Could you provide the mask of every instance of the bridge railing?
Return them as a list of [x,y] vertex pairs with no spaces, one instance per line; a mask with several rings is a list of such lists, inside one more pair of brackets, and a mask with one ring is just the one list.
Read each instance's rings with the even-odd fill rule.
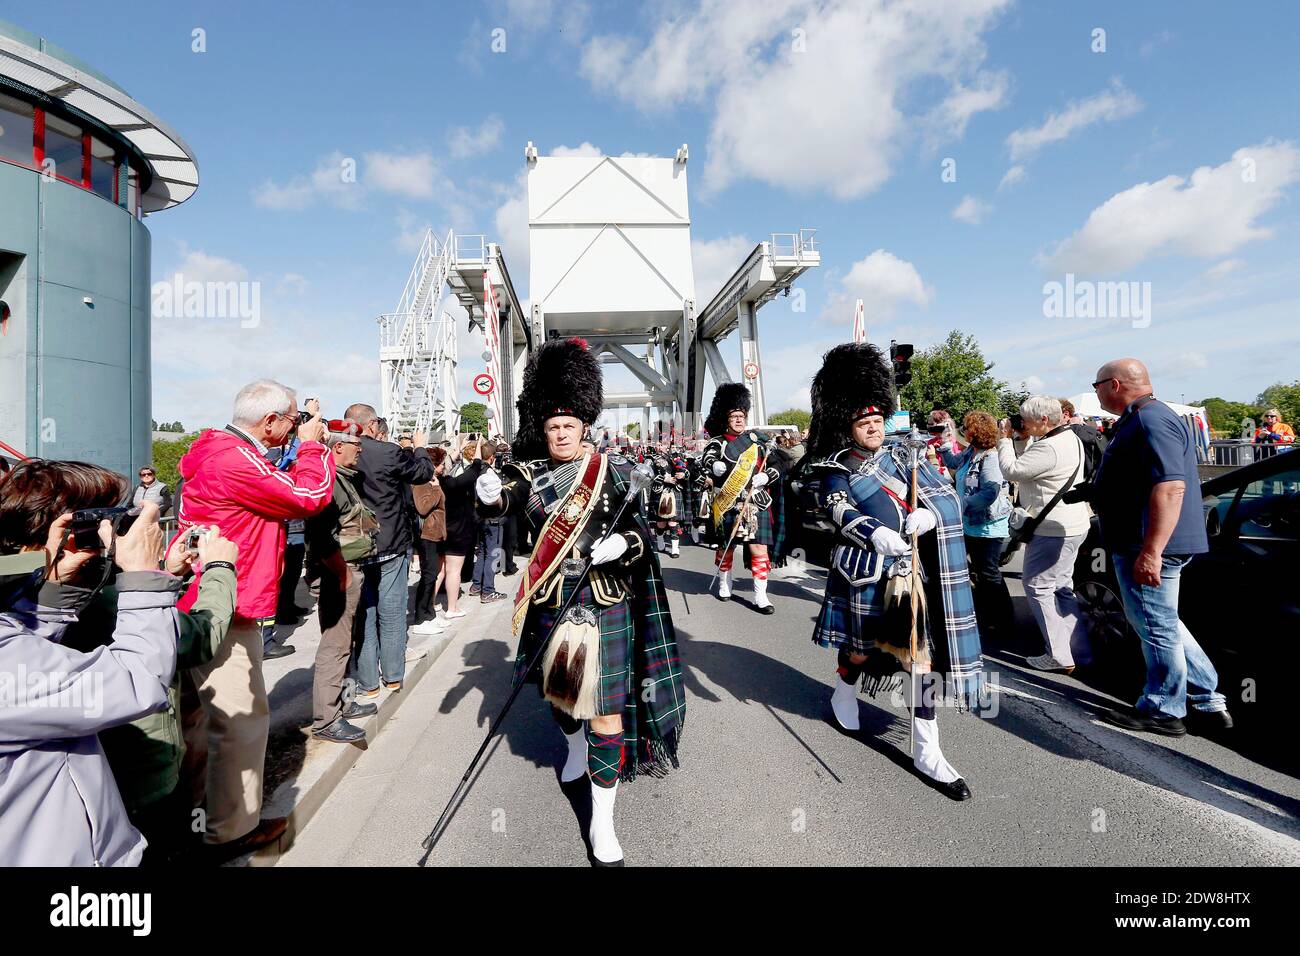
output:
[[816,252],[815,229],[800,229],[799,233],[772,233],[770,245],[772,256],[802,259],[805,254]]

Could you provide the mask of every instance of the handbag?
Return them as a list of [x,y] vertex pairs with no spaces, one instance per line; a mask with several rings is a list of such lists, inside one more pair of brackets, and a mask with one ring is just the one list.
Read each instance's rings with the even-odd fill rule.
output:
[[1006,566],[1021,547],[1032,539],[1037,529],[1077,480],[1082,466],[1082,452],[1080,462],[1069,480],[1057,492],[1038,515],[1027,518],[1023,523],[1011,531],[999,561],[1000,566]]

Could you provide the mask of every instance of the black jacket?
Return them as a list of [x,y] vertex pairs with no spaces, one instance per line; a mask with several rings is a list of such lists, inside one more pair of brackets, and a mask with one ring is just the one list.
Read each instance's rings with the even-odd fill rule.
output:
[[427,483],[434,476],[434,466],[424,449],[402,449],[398,445],[361,436],[362,450],[355,467],[363,500],[374,512],[380,527],[376,554],[381,555],[405,553],[414,545],[414,538],[408,510],[406,486]]

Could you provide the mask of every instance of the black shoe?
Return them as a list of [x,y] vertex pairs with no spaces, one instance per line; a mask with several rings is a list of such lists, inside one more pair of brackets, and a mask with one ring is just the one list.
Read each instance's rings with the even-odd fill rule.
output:
[[759,613],[766,615],[771,615],[775,613],[775,609],[774,605],[769,604],[765,606],[755,606]]
[[963,778],[947,783],[943,783],[921,775],[926,782],[940,793],[955,801],[959,802],[971,799],[973,795]]
[[1226,711],[1209,712],[1193,709],[1189,709],[1185,723],[1189,732],[1201,736],[1211,737],[1222,732],[1233,729],[1234,725],[1233,717]]
[[519,569],[517,565],[511,565],[504,568],[504,574],[509,575],[513,575],[518,573]]
[[349,720],[358,719],[375,715],[378,711],[377,707],[374,703],[365,704],[354,701],[338,716],[344,719]]
[[506,594],[493,590],[481,593],[481,603],[488,604],[506,599]]
[[296,648],[292,645],[273,641],[263,646],[263,660],[272,660],[288,656],[296,652]]
[[624,861],[621,857],[619,860],[611,862],[602,862],[593,855],[590,856],[591,862],[594,868],[624,868]]
[[341,716],[323,730],[313,732],[312,736],[317,739],[338,743],[351,744],[365,740],[365,731],[350,723]]
[[1159,734],[1172,737],[1181,737],[1187,735],[1187,729],[1182,720],[1178,718],[1165,718],[1151,717],[1136,711],[1128,713],[1110,710],[1103,710],[1100,715],[1101,719],[1115,726],[1129,730]]

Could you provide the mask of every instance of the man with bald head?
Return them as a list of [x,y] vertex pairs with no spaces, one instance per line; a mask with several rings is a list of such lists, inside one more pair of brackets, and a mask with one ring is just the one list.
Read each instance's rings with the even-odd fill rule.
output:
[[1217,691],[1218,675],[1212,663],[1177,614],[1180,573],[1194,555],[1208,551],[1193,435],[1180,418],[1165,404],[1155,399],[1146,366],[1135,358],[1122,358],[1103,364],[1093,385],[1102,408],[1119,416],[1088,496],[1100,520],[1102,542],[1112,559],[1128,621],[1140,637],[1147,668],[1146,684],[1133,713],[1103,712],[1104,720],[1126,729],[1175,736],[1187,734],[1186,718],[1196,732],[1211,733],[1233,727],[1224,696]]

